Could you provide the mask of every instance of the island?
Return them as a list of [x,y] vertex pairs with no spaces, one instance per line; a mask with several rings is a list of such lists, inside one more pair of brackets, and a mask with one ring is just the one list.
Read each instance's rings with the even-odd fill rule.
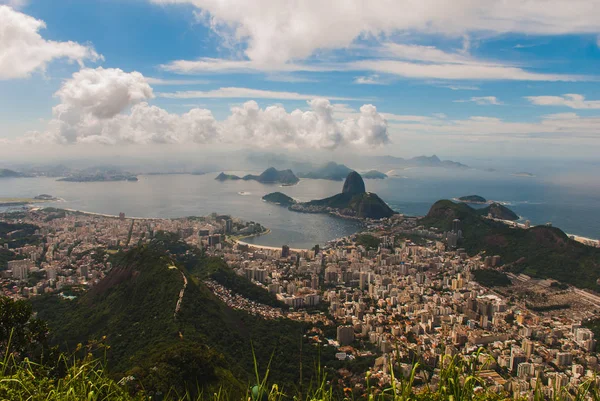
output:
[[329,162],[311,171],[297,174],[302,178],[321,179],[339,181],[344,180],[348,175],[353,170],[342,164],[338,164],[334,162]]
[[48,194],[41,194],[39,195],[34,197],[34,200],[43,201],[56,201],[60,199]]
[[361,173],[362,178],[365,179],[384,179],[389,177],[386,174],[376,170],[370,170],[364,173]]
[[301,203],[292,204],[289,209],[295,211],[307,213],[329,213],[340,217],[360,219],[378,219],[390,217],[396,213],[379,197],[373,193],[366,192],[365,184],[361,176],[353,170],[347,177],[344,183],[342,193],[333,196],[328,198]]
[[478,195],[469,195],[467,196],[463,196],[457,199],[458,201],[471,204],[485,204],[488,202],[485,198]]
[[15,178],[24,177],[27,176],[23,174],[12,170],[6,169],[0,169],[0,178]]
[[290,206],[297,203],[294,199],[280,192],[275,192],[266,195],[262,197],[263,200],[267,202],[272,203],[283,206]]
[[137,182],[138,178],[136,176],[114,175],[116,176],[96,175],[90,176],[84,175],[86,176],[78,176],[66,177],[58,179],[57,181],[68,182],[111,182],[124,181]]
[[223,173],[225,172],[221,172],[216,178],[215,176],[215,180],[220,181],[236,180],[240,180],[242,178],[240,177],[235,175],[227,174]]
[[244,181],[253,180],[265,184],[272,184],[293,185],[297,184],[299,182],[299,178],[289,169],[283,170],[278,170],[272,167],[270,167],[259,175],[251,175],[251,174],[241,177],[234,175],[226,174],[222,172],[214,179],[218,181],[237,180],[246,180]]
[[522,177],[535,177],[535,175],[531,173],[527,172],[517,172],[512,174],[513,176]]

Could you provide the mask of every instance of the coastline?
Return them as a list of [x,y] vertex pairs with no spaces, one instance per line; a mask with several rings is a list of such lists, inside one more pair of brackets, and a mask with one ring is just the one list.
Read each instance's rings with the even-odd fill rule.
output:
[[[239,245],[245,245],[252,248],[255,248],[264,250],[281,251],[281,247],[277,247],[261,245],[253,244],[242,241],[236,240],[235,243]],[[290,251],[299,252],[309,251],[309,249],[291,248],[290,247]]]

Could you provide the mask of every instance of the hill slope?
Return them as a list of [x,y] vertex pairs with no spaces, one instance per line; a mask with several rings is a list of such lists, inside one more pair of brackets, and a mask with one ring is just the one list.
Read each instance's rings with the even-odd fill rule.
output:
[[[238,293],[264,303],[278,304],[272,295],[232,272],[222,260],[204,257],[197,248],[192,248],[167,235],[115,257],[113,270],[94,288],[78,300],[72,301],[62,300],[57,296],[44,296],[35,301],[34,308],[51,326],[54,342],[74,349],[77,344],[106,336],[106,341],[111,347],[107,354],[109,366],[116,375],[131,374],[141,379],[146,388],[164,389],[175,384],[177,388],[194,390],[198,387],[211,390],[222,384],[234,392],[241,392],[250,381],[253,374],[252,346],[256,353],[259,367],[265,369],[271,356],[275,352],[271,367],[272,379],[291,386],[297,382],[299,350],[304,329],[302,325],[288,320],[267,320],[231,309],[213,295],[203,282],[207,277],[219,281]],[[186,276],[187,282],[179,311],[175,316],[175,308]],[[307,346],[303,357],[311,361],[314,351]],[[305,373],[307,378],[311,377],[310,364]]]
[[551,278],[580,287],[600,291],[596,281],[600,276],[600,249],[586,246],[569,238],[564,232],[557,228],[542,226],[533,227],[527,230],[512,228],[503,223],[483,218],[476,210],[463,203],[457,203],[447,200],[442,200],[435,203],[420,223],[428,227],[435,227],[444,231],[451,230],[453,219],[460,219],[464,238],[458,243],[471,255],[484,251],[489,255],[500,255],[505,270],[541,278]]

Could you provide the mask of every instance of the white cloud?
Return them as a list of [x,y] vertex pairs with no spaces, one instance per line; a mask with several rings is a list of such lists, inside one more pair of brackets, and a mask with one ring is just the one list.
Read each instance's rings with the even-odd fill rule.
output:
[[[307,100],[320,97],[322,96],[289,92],[262,90],[257,89],[233,87],[226,87],[207,91],[181,91],[169,93],[158,93],[159,97],[174,99],[212,98],[243,98],[258,99],[256,98],[267,99],[294,100]],[[356,98],[334,97],[326,97],[332,100],[357,100]]]
[[572,75],[548,74],[529,72],[517,67],[502,65],[492,65],[485,63],[478,64],[471,62],[464,64],[460,64],[455,62],[443,64],[427,64],[393,60],[363,60],[349,63],[350,69],[361,70],[368,70],[383,73],[396,75],[408,78],[431,79],[460,80],[518,80],[541,81],[571,81],[586,80],[586,77]]
[[152,89],[142,74],[138,72],[127,73],[119,69],[105,69],[100,67],[96,69],[83,69],[73,74],[72,78],[64,82],[60,89],[54,94],[62,101],[56,110],[60,113],[70,110],[75,110],[79,113],[90,114],[96,118],[110,118],[123,111],[129,106],[154,97]]
[[484,33],[488,34],[519,33],[539,35],[552,35],[578,33],[600,33],[600,23],[597,11],[600,7],[600,0],[565,1],[561,0],[509,0],[505,1],[487,0],[458,0],[451,2],[443,0],[424,0],[417,2],[409,0],[374,0],[367,3],[360,0],[336,0],[325,2],[318,0],[285,0],[281,1],[263,0],[244,2],[233,0],[150,0],[159,4],[192,4],[202,11],[210,27],[228,43],[244,43],[247,59],[263,64],[282,64],[289,61],[306,58],[318,50],[335,49],[349,47],[357,37],[379,37],[401,32],[415,32],[468,38],[468,34]]
[[445,87],[452,90],[479,90],[480,88],[476,86],[462,85],[447,85],[443,87]]
[[466,100],[454,100],[454,102],[461,103],[469,102],[473,102],[479,105],[500,105],[504,104],[500,101],[494,96],[484,96],[480,97],[471,97],[470,99]]
[[279,73],[305,71],[310,72],[331,71],[331,68],[292,63],[281,63],[277,64],[269,63],[263,63],[247,60],[233,60],[213,58],[201,58],[197,60],[177,60],[160,66],[160,68],[166,71],[182,74],[209,73],[229,73],[266,72]]
[[193,80],[171,79],[166,79],[151,77],[145,77],[147,83],[153,85],[169,85],[173,86],[184,85],[203,85],[211,83],[207,80]]
[[62,42],[46,40],[37,32],[45,27],[45,23],[32,17],[17,11],[7,5],[0,5],[0,79],[10,79],[27,77],[36,71],[44,71],[48,63],[56,59],[66,58],[71,62],[77,62],[82,66],[84,60],[98,61],[102,58],[91,46],[84,46],[74,42]]
[[398,131],[408,135],[439,135],[449,139],[453,138],[460,139],[492,138],[497,139],[502,138],[512,140],[523,138],[558,139],[573,140],[579,138],[588,138],[596,141],[600,140],[600,117],[581,117],[574,113],[563,113],[542,116],[539,121],[527,122],[513,122],[494,117],[476,116],[461,120],[442,119],[438,120],[430,120],[423,123],[390,123],[390,131]]
[[446,52],[432,46],[425,46],[390,43],[384,43],[379,51],[388,58],[394,57],[400,59],[433,63],[462,64],[485,64],[475,60],[465,52],[457,53]]
[[382,113],[386,120],[397,122],[424,122],[431,121],[432,117],[416,115],[401,115],[390,113]]
[[[591,79],[584,76],[560,74],[547,74],[531,72],[518,67],[486,61],[480,61],[461,54],[448,53],[434,48],[428,48],[424,55],[419,56],[419,52],[414,50],[423,46],[403,46],[404,50],[411,50],[405,52],[403,56],[394,55],[399,58],[416,57],[414,61],[403,61],[396,59],[367,59],[359,61],[349,62],[307,64],[299,63],[270,64],[266,65],[246,60],[204,59],[193,61],[179,60],[160,66],[163,70],[181,74],[229,73],[292,72],[296,71],[307,72],[364,71],[375,72],[369,77],[359,77],[354,82],[360,84],[372,84],[377,82],[378,73],[418,79],[461,80],[519,80],[542,81],[583,81]],[[446,63],[433,61],[447,59]]]
[[376,75],[367,76],[363,76],[357,77],[354,81],[354,83],[358,84],[377,85],[382,85],[385,83],[384,82],[380,80],[379,76],[375,74]]
[[546,106],[561,106],[576,109],[600,109],[600,100],[585,100],[585,96],[578,94],[565,94],[562,96],[530,96],[526,97],[532,104]]
[[[216,120],[209,109],[194,108],[183,114],[171,113],[156,106],[149,105],[146,101],[154,97],[152,89],[143,75],[137,72],[126,73],[121,70],[97,68],[80,70],[55,93],[62,102],[53,108],[54,118],[49,124],[47,132],[31,132],[19,140],[23,143],[94,143],[112,145],[131,143],[144,144],[228,143],[267,147],[273,146],[282,147],[334,148],[351,145],[362,146],[378,146],[388,142],[387,123],[373,105],[363,105],[357,114],[341,121],[334,118],[335,107],[327,99],[317,98],[308,101],[309,111],[295,110],[289,113],[280,105],[272,106],[261,109],[255,101],[249,101],[240,106],[232,107],[230,115],[223,121]],[[307,98],[303,95],[297,99]]]
[[0,0],[0,5],[7,5],[15,9],[20,9],[26,6],[29,2],[28,0]]

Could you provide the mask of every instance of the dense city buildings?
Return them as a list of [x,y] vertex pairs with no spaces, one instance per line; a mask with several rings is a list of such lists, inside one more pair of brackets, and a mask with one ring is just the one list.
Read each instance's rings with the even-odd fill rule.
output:
[[[481,375],[494,390],[519,397],[531,395],[540,385],[549,398],[563,387],[575,388],[596,374],[598,367],[595,333],[581,323],[595,316],[600,304],[600,296],[550,280],[534,279],[523,274],[508,274],[511,286],[486,288],[474,278],[482,272],[497,271],[502,261],[498,255],[468,255],[460,246],[460,236],[465,229],[461,221],[452,221],[452,231],[445,233],[419,226],[417,219],[398,215],[377,221],[366,221],[364,233],[332,241],[324,246],[300,250],[285,245],[280,248],[261,247],[241,242],[242,237],[266,232],[260,224],[220,215],[179,219],[134,219],[77,213],[61,213],[31,209],[15,219],[3,214],[1,221],[37,226],[30,242],[9,248],[16,256],[1,273],[3,294],[15,298],[31,298],[43,293],[55,293],[70,296],[69,288],[92,288],[112,269],[106,254],[147,242],[163,231],[174,233],[182,240],[203,249],[209,255],[221,257],[234,272],[275,295],[281,307],[267,306],[245,298],[215,281],[206,280],[207,287],[227,306],[267,319],[292,319],[306,322],[313,328],[306,334],[313,343],[337,347],[336,358],[343,360],[373,359],[370,375],[382,385],[392,380],[389,365],[408,375],[416,361],[431,371],[430,386],[436,386],[439,369],[449,357],[477,358],[483,369]],[[359,378],[351,375],[344,378],[350,385],[361,386]]]

